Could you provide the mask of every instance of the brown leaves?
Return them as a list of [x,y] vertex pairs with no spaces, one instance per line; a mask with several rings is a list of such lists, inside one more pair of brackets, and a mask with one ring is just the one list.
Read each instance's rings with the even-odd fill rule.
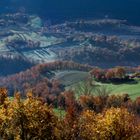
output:
[[8,94],[8,90],[5,88],[0,88],[0,105],[3,105],[6,98],[7,98]]

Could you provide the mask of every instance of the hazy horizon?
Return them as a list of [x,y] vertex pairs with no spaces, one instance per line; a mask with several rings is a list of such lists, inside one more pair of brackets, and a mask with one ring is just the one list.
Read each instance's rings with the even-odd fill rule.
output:
[[115,18],[124,19],[128,20],[129,23],[136,24],[140,24],[139,18],[140,8],[140,1],[138,0],[110,0],[106,1],[102,0],[73,0],[69,1],[63,0],[37,0],[2,0],[4,1],[0,1],[0,3],[1,13],[5,12],[18,11],[21,7],[25,8],[27,12],[40,15],[41,16],[46,18],[55,19],[59,19],[64,20],[62,19],[81,18],[102,18],[106,16],[110,18]]

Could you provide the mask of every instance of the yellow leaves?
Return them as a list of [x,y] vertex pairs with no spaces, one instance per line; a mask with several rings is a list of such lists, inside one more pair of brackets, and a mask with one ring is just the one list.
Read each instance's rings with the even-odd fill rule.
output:
[[19,101],[20,101],[21,97],[20,96],[20,92],[16,92],[14,96],[15,99]]
[[87,111],[83,113],[81,117],[82,127],[82,135],[83,137],[87,137],[89,140],[91,136],[93,140],[94,139],[101,139],[108,140],[112,138],[118,139],[122,138],[127,139],[133,139],[136,137],[137,133],[140,130],[137,128],[140,128],[137,124],[134,123],[135,121],[134,115],[133,115],[126,110],[128,109],[120,108],[112,108],[107,110],[103,113],[94,115],[96,114],[95,113],[91,111]]
[[33,93],[30,91],[29,91],[26,96],[28,97],[26,98],[32,98],[33,97]]
[[0,88],[0,94],[3,94],[6,98],[7,96],[8,90],[5,88]]
[[20,100],[20,94],[18,93],[15,94],[15,99],[13,100],[8,100],[3,103],[8,105],[7,106],[6,109],[3,104],[0,109],[0,134],[1,136],[5,136],[5,135],[9,137],[14,136],[14,139],[21,140],[19,139],[23,139],[24,136],[27,140],[28,139],[33,136],[36,139],[40,139],[48,137],[49,138],[53,136],[54,134],[53,132],[56,126],[57,122],[57,118],[49,107],[44,104],[39,100],[33,97],[31,93],[28,94],[28,98],[24,100]]
[[14,137],[14,140],[21,140],[20,135],[18,135]]
[[84,111],[82,115],[82,120],[83,118],[85,122],[87,122],[91,123],[95,121],[95,116],[96,116],[95,112],[89,110],[85,110],[87,111]]

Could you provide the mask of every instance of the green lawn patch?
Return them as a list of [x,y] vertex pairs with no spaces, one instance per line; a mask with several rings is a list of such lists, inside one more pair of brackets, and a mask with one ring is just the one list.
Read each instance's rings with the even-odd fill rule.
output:
[[[135,83],[127,83],[119,84],[105,83],[95,82],[96,87],[95,85],[94,89],[93,87],[92,94],[95,94],[95,88],[106,87],[106,88],[109,92],[111,94],[117,94],[115,95],[121,94],[119,95],[124,94],[130,94],[128,95],[132,98],[130,99],[134,99],[140,96],[140,80],[136,80],[138,81]],[[73,84],[72,86],[67,87],[67,89],[71,89],[77,91],[79,90],[77,89],[79,84],[79,83],[75,83],[77,84]],[[82,86],[82,84],[84,88],[84,81],[83,81],[81,82],[80,82],[80,86]],[[75,93],[78,94],[75,96],[80,96],[79,93]]]

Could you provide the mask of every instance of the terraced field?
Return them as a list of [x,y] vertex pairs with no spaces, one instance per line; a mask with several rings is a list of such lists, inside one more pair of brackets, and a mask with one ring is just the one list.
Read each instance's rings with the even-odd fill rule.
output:
[[59,81],[67,87],[68,87],[77,83],[81,81],[84,81],[88,76],[88,72],[76,71],[58,71],[54,73],[57,75],[53,78],[55,78],[59,80]]
[[35,60],[34,61],[39,63],[48,62],[52,62],[56,60],[57,60],[57,55],[52,51],[48,48],[44,47],[44,48],[37,49],[35,50],[23,51],[22,54],[27,58],[31,60]]

